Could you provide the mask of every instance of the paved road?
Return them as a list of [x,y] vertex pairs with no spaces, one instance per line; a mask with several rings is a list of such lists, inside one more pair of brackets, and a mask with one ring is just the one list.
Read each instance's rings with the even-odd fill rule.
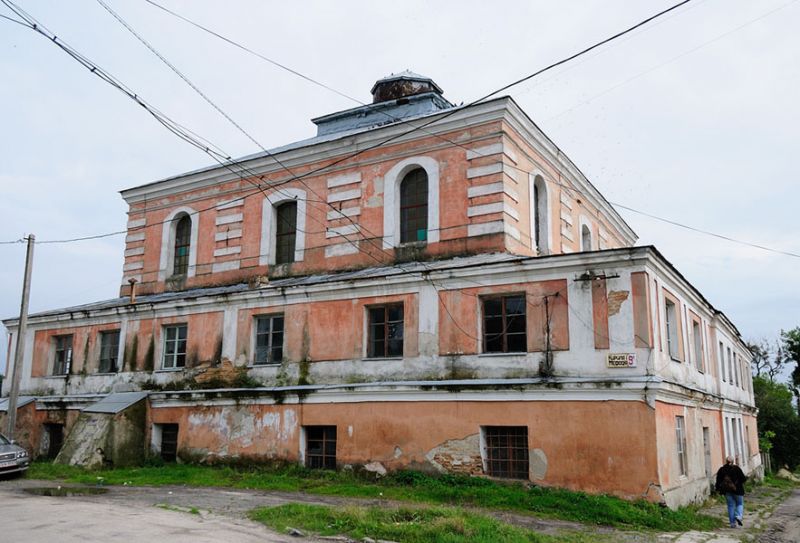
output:
[[800,542],[800,489],[795,489],[791,496],[775,509],[768,521],[766,529],[757,540],[760,543],[796,543]]
[[36,496],[26,493],[17,485],[9,485],[7,481],[0,481],[0,513],[2,521],[0,540],[11,543],[51,543],[55,541],[62,543],[106,543],[110,541],[123,541],[127,543],[166,541],[177,543],[285,543],[296,539],[271,532],[261,525],[246,520],[207,514],[200,515],[162,509],[133,500],[124,503],[118,499],[104,500],[104,496],[81,497],[54,497]]

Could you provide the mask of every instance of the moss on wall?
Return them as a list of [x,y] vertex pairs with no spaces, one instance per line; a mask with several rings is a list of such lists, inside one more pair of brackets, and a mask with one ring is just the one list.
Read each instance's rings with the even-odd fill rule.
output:
[[[155,347],[154,338],[151,334],[148,346],[144,359],[143,369],[146,371],[151,372],[154,370],[154,355]],[[135,371],[135,367],[131,370]]]

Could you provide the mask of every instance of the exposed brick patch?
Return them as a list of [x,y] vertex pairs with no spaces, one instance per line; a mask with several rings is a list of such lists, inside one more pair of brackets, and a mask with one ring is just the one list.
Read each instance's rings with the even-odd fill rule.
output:
[[461,439],[449,440],[430,450],[426,457],[438,471],[474,475],[484,475],[480,449],[480,439],[479,434],[474,434]]
[[629,296],[629,291],[610,291],[608,295],[608,315],[615,315],[619,313],[622,304]]

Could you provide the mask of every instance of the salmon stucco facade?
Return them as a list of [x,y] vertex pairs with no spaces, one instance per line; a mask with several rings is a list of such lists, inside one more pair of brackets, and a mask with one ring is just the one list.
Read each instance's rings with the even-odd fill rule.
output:
[[[405,71],[376,82],[372,104],[316,118],[317,136],[277,149],[122,191],[129,208],[124,265],[119,298],[31,315],[24,342],[18,436],[37,454],[70,463],[134,463],[152,454],[171,460],[281,459],[317,468],[368,465],[373,469],[413,469],[470,474],[663,502],[672,507],[704,499],[714,470],[731,454],[748,474],[761,472],[748,352],[736,328],[652,246],[635,246],[636,234],[582,173],[508,96],[465,107],[453,106],[431,79]],[[8,318],[9,360],[13,360],[18,321]]]

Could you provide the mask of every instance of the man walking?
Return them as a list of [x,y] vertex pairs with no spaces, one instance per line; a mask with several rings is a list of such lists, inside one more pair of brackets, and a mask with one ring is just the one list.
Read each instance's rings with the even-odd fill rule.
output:
[[727,505],[730,528],[736,528],[737,524],[742,527],[743,508],[744,484],[747,478],[739,467],[734,464],[734,457],[728,456],[725,464],[717,472],[715,488],[720,494],[725,494]]

